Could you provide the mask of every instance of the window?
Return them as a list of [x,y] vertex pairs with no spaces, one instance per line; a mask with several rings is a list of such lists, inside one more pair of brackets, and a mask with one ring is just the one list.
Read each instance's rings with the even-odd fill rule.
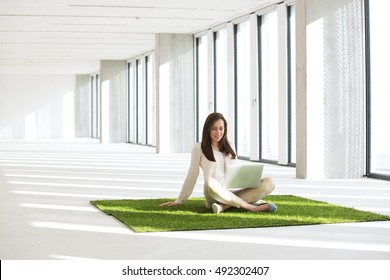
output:
[[387,29],[388,19],[388,11],[390,8],[390,2],[386,1],[369,1],[369,12],[367,15],[369,27],[367,31],[369,35],[368,74],[368,113],[368,132],[369,138],[368,145],[368,173],[372,176],[383,177],[389,180],[390,176],[390,112],[387,105],[390,104],[390,85],[388,81],[388,72],[387,68],[390,63],[390,36]]
[[99,86],[100,82],[99,75],[97,74],[92,76],[91,77],[91,132],[92,138],[100,138],[100,88]]
[[154,80],[154,54],[151,54],[142,58],[134,60],[128,63],[128,142],[154,146],[156,145],[156,96]]
[[215,69],[214,67],[215,75],[215,93],[216,107],[216,111],[223,114],[226,118],[228,115],[228,87],[228,70],[227,43],[227,31],[225,28],[214,33],[215,39],[214,53],[215,63]]
[[289,163],[296,163],[296,86],[295,82],[296,78],[295,69],[296,64],[295,61],[296,46],[295,35],[295,6],[293,5],[288,7],[288,100],[289,98],[288,106],[289,136]]
[[145,131],[146,125],[146,103],[145,84],[144,65],[143,60],[139,59],[136,62],[136,73],[137,93],[136,91],[137,99],[137,143],[144,144],[146,143],[146,129]]
[[235,25],[235,76],[236,82],[235,86],[236,112],[236,124],[235,128],[236,134],[236,149],[237,153],[240,157],[249,158],[250,156],[250,124],[251,120],[250,118],[251,114],[249,109],[251,104],[250,97],[250,21],[246,21]]
[[153,72],[154,66],[153,59],[154,55],[150,55],[146,57],[146,99],[147,107],[146,122],[147,128],[146,143],[149,145],[156,146],[156,138],[155,134],[156,128],[156,98],[154,84],[154,77]]
[[136,143],[137,139],[137,105],[136,107],[137,101],[136,88],[135,61],[128,63],[128,142],[132,143]]
[[201,142],[203,125],[208,115],[208,109],[209,105],[208,96],[208,44],[207,35],[196,38],[196,56],[197,60],[196,71],[196,81],[197,85],[196,89],[197,119],[197,140]]
[[278,116],[279,118],[278,105],[279,96],[278,87],[278,33],[278,15],[276,11],[261,16],[259,20],[260,44],[260,55],[259,55],[261,62],[260,67],[261,79],[260,83],[261,105],[260,111],[261,125],[261,150],[260,155],[261,159],[276,161],[278,160]]
[[[295,7],[282,4],[277,9],[260,16],[254,14],[238,19],[222,28],[201,37],[196,38],[197,56],[197,87],[198,139],[200,141],[204,119],[210,111],[220,112],[227,117],[231,128],[229,138],[235,145],[236,152],[240,158],[273,162],[280,162],[286,164],[295,162],[295,141],[296,135],[295,126]],[[284,24],[286,28],[279,26],[280,22]],[[284,73],[281,80],[280,76],[283,68]],[[214,63],[209,63],[212,58]],[[210,39],[214,42],[206,42]]]

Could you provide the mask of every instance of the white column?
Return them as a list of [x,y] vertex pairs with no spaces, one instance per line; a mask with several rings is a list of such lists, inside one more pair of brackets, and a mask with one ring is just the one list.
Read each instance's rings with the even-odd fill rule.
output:
[[306,84],[306,76],[307,72],[306,63],[307,58],[306,53],[306,0],[296,0],[296,107],[296,132],[297,136],[296,143],[296,174],[297,178],[307,178],[308,176],[307,168],[308,164],[307,153],[307,104],[306,95],[307,91]]
[[100,68],[101,96],[101,143],[125,143],[127,140],[127,93],[127,65],[126,61],[101,61]]
[[195,142],[195,107],[194,84],[194,52],[193,35],[183,34],[157,34],[156,39],[156,77],[157,87],[156,91],[157,101],[157,152],[163,153],[176,152],[190,152]]
[[307,0],[298,0],[296,3],[296,31],[297,40],[296,65],[297,69],[296,73],[297,77],[296,101],[297,123],[297,147],[296,170],[298,178],[317,179],[324,179],[324,108],[323,99],[324,101],[323,70],[324,65],[323,56],[323,43],[322,38],[323,30],[323,22],[321,17],[314,21],[310,20],[310,12],[307,11]]
[[364,95],[363,33],[362,2],[355,0],[333,0],[329,1],[313,0],[296,0],[297,82],[297,154],[296,167],[297,177],[314,179],[333,178],[361,177],[364,173],[364,105]]

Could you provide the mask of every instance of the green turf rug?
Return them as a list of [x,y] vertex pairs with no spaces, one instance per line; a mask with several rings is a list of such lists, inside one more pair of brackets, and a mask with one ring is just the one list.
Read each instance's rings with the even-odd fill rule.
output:
[[190,199],[184,204],[178,206],[166,207],[159,206],[162,202],[172,201],[169,199],[150,199],[128,200],[102,200],[92,201],[90,203],[105,213],[114,217],[136,232],[153,232],[221,229],[248,228],[290,226],[341,223],[347,223],[390,220],[390,216],[387,216],[340,206],[290,195],[271,195],[265,198],[265,200],[274,202],[278,207],[278,211],[272,213],[260,212],[250,212],[243,209],[231,209],[226,212],[219,214],[214,214],[211,210],[204,208],[204,199],[200,198],[194,198]]

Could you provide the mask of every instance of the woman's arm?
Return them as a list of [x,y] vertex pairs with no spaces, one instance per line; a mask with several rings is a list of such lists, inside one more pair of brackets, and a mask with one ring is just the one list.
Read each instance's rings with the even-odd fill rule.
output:
[[200,146],[201,145],[197,144],[192,149],[190,166],[185,180],[178,198],[173,202],[167,202],[160,205],[161,206],[174,206],[185,202],[189,197],[192,193],[194,189],[199,173],[200,162],[201,152]]

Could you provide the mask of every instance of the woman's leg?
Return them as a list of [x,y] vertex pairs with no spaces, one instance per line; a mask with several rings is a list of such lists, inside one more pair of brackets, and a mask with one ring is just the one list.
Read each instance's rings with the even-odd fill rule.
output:
[[249,203],[243,199],[227,189],[215,179],[211,178],[208,183],[205,187],[208,195],[214,199],[219,202],[221,207],[220,209],[221,213],[231,207],[242,208],[252,211],[269,211],[269,205],[265,204],[257,206]]
[[205,187],[205,191],[207,192],[208,196],[217,201],[224,204],[239,208],[244,201],[232,192],[227,189],[220,183],[215,179],[211,178]]
[[242,189],[233,193],[243,200],[249,203],[252,203],[257,201],[263,198],[268,195],[273,191],[275,187],[275,183],[273,182],[272,178],[268,177],[264,177],[266,178],[261,179],[260,184],[258,188],[250,188]]

